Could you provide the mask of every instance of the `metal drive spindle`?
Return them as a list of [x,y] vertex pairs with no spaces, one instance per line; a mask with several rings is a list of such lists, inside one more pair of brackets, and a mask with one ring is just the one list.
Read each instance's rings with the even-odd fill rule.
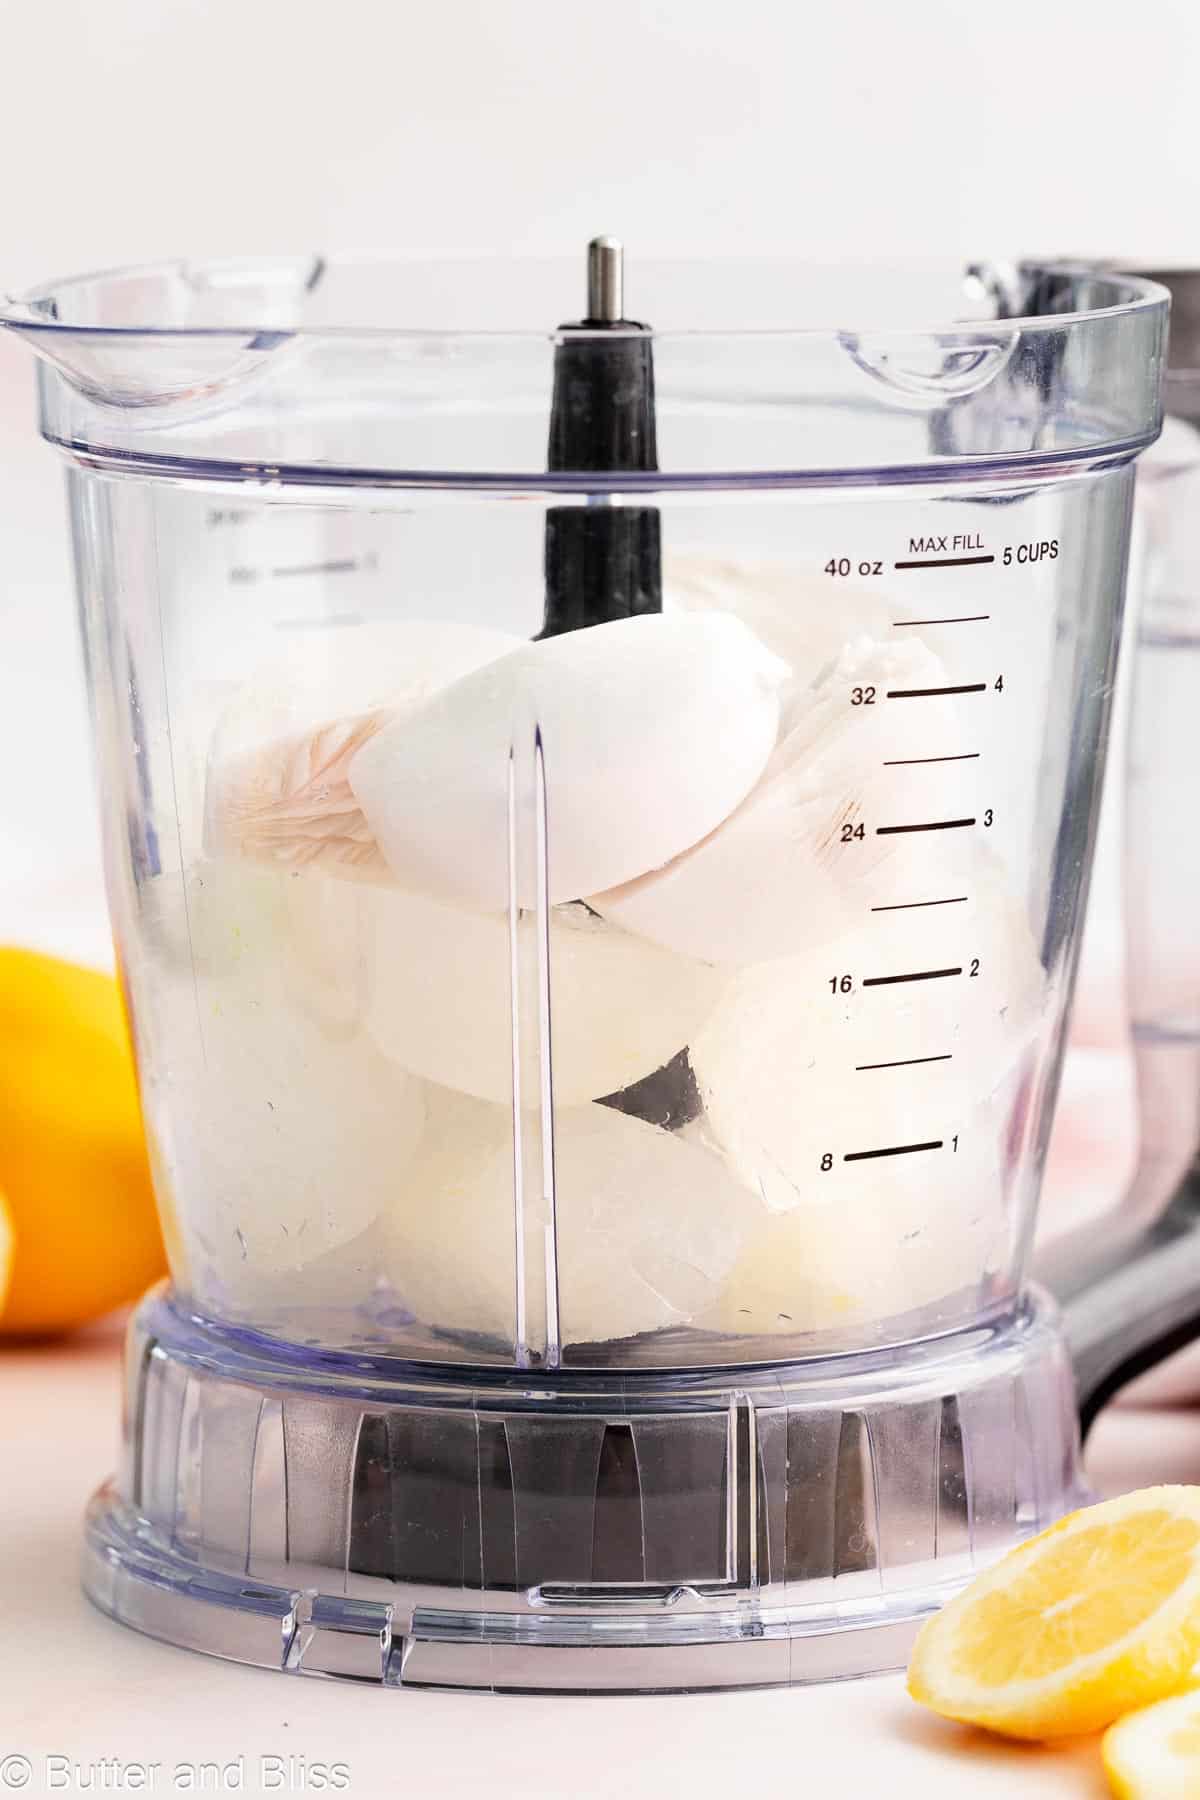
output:
[[[587,247],[587,318],[564,326],[556,350],[547,468],[549,472],[639,473],[657,470],[653,353],[649,328],[623,317],[623,250],[618,239],[597,236]],[[545,614],[542,638],[643,613],[662,611],[660,519],[656,508],[615,503],[602,493],[581,504],[548,510],[545,531]]]
[[612,324],[621,321],[623,314],[623,247],[619,239],[608,236],[600,236],[589,242],[587,256],[588,286],[587,322]]

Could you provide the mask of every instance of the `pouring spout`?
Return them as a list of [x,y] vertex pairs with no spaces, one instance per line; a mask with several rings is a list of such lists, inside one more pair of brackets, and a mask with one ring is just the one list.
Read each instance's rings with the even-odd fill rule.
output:
[[35,355],[92,404],[122,409],[190,406],[223,397],[232,385],[238,389],[296,335],[326,263],[320,256],[304,256],[261,263],[235,262],[204,265],[177,262],[85,276],[50,284],[19,297],[0,297],[0,325],[26,343]]
[[241,399],[248,381],[258,376],[282,346],[294,340],[289,332],[261,332],[232,338],[223,334],[130,331],[124,328],[66,326],[53,318],[39,317],[23,302],[0,301],[0,325],[25,343],[38,359],[92,405],[123,410],[168,409],[171,422],[179,419],[181,406],[190,414],[198,404],[207,409],[215,402],[225,404],[232,390]]

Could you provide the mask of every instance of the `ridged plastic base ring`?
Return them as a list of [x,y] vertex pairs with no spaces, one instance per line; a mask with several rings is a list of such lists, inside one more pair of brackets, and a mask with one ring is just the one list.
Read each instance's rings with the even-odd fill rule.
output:
[[111,1617],[170,1643],[285,1672],[347,1677],[384,1686],[575,1692],[691,1690],[818,1681],[901,1667],[920,1621],[985,1564],[1083,1499],[1070,1372],[1051,1305],[1035,1293],[1006,1321],[898,1350],[771,1368],[705,1371],[529,1376],[290,1348],[185,1315],[160,1293],[145,1300],[130,1330],[124,1466],[90,1505],[84,1586]]

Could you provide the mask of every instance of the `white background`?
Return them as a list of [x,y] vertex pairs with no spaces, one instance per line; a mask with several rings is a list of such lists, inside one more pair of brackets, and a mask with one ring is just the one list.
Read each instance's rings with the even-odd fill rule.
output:
[[566,249],[602,229],[666,250],[782,249],[814,255],[1091,249],[1195,255],[1196,126],[1200,15],[1191,0],[590,0],[64,0],[41,6],[8,0],[0,81],[0,165],[6,172],[0,262],[14,282],[141,256],[349,245]]
[[[821,261],[1077,252],[1200,261],[1200,178],[1194,113],[1200,88],[1200,5],[1188,0],[672,0],[149,0],[0,1],[0,292],[60,274],[140,258],[340,247],[573,251],[600,229],[624,235],[633,252],[782,252]],[[102,960],[107,954],[58,473],[34,437],[31,372],[20,347],[0,342],[0,932]]]

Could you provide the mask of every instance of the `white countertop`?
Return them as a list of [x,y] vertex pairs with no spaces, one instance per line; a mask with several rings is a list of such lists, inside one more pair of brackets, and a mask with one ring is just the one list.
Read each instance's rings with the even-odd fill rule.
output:
[[[576,1800],[705,1795],[902,1796],[1101,1796],[1105,1790],[1093,1744],[1051,1751],[1005,1746],[925,1717],[906,1699],[899,1677],[801,1689],[678,1697],[528,1698],[392,1692],[241,1668],[157,1644],[111,1622],[89,1607],[78,1586],[80,1522],[85,1500],[113,1463],[119,1419],[119,1342],[114,1331],[101,1330],[69,1347],[6,1348],[0,1356],[0,1401],[4,1446],[0,1501],[0,1795],[22,1756],[33,1765],[26,1793],[81,1792],[81,1784],[51,1787],[51,1755],[88,1767],[109,1758],[162,1765],[150,1793],[176,1793],[176,1764],[231,1763],[242,1792],[316,1792],[314,1764],[344,1763],[351,1795],[501,1796],[503,1800]],[[1200,1481],[1200,1412],[1111,1411],[1096,1429],[1090,1462],[1093,1479],[1104,1492],[1161,1479]],[[297,1760],[272,1789],[258,1759],[290,1757],[307,1763],[307,1788]]]

